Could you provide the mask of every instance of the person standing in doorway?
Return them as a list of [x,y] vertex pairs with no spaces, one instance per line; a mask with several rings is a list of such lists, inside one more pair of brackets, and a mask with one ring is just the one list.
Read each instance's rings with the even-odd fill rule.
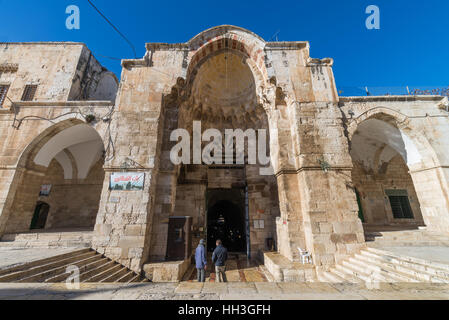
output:
[[222,245],[222,241],[217,239],[216,243],[216,247],[217,246],[213,253],[212,258],[212,260],[215,265],[216,276],[217,282],[227,282],[226,273],[226,262],[228,257],[227,253],[227,249]]
[[201,239],[195,253],[195,259],[197,271],[197,274],[198,282],[205,282],[205,277],[207,266],[205,243],[204,239]]

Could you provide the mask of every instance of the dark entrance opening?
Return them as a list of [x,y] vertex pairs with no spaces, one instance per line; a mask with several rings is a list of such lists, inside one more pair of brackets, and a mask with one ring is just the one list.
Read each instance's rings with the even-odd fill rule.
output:
[[213,251],[216,246],[215,244],[217,239],[222,240],[223,244],[228,250],[230,252],[246,252],[246,231],[244,204],[244,190],[236,189],[232,189],[228,190],[217,190],[209,191],[211,201],[207,214],[207,245],[208,251]]
[[31,223],[30,230],[40,229],[44,229],[47,219],[50,208],[50,207],[47,203],[43,202],[37,202],[34,213]]
[[192,234],[191,233],[192,217],[170,217],[169,220],[168,238],[166,260],[170,261],[174,261],[188,259],[191,253]]

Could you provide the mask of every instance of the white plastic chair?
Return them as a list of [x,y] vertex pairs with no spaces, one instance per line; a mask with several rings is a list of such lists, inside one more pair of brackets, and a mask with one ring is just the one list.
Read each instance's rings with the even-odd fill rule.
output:
[[298,249],[301,259],[302,264],[311,264],[312,262],[312,258],[311,253],[298,247]]

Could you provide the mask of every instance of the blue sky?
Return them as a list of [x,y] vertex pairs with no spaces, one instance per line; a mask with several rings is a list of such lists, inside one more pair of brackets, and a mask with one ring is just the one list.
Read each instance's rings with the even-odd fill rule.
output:
[[[312,58],[332,57],[335,61],[334,70],[338,86],[447,86],[449,71],[449,0],[380,0],[262,1],[229,0],[223,1],[200,1],[92,0],[135,45],[139,58],[145,54],[145,42],[185,42],[203,30],[216,25],[231,24],[247,28],[268,41],[279,30],[278,40],[283,41],[310,41]],[[91,8],[86,0],[40,0],[18,0],[12,1],[0,0],[1,11],[0,41],[16,42],[21,41],[79,41],[87,44],[104,66],[113,71],[120,77],[120,62],[105,58],[99,55],[121,58],[132,58],[132,51],[123,39]],[[365,8],[372,3],[381,9],[381,30],[368,30],[365,26]],[[81,14],[81,30],[69,30],[65,28],[66,7],[73,4],[79,6]]]

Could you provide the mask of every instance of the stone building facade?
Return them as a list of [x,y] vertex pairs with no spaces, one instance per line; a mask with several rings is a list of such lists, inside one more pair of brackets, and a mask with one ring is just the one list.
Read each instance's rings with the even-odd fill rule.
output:
[[[213,219],[233,224],[235,249],[259,258],[274,247],[280,255],[291,261],[299,260],[298,247],[312,252],[314,267],[324,270],[365,247],[364,229],[371,227],[398,226],[424,226],[435,232],[449,232],[449,127],[447,97],[424,96],[339,97],[332,70],[333,60],[310,58],[308,42],[267,42],[250,31],[235,26],[220,26],[204,31],[187,42],[178,44],[149,43],[144,58],[122,61],[123,69],[116,99],[117,82],[114,77],[100,66],[84,45],[69,43],[27,44],[0,44],[0,85],[10,86],[1,113],[2,138],[0,147],[1,183],[0,234],[28,231],[38,200],[50,206],[46,228],[94,227],[93,249],[139,272],[149,262],[163,261],[166,257],[170,216],[192,216],[193,244],[201,238],[212,240]],[[201,130],[214,129],[223,134],[227,129],[267,130],[266,146],[271,166],[251,163],[227,165],[203,162],[175,165],[169,156],[177,142],[170,138],[173,131],[182,127],[193,137],[195,122],[201,124]],[[143,190],[111,190],[110,175],[124,171],[145,173]],[[37,83],[38,87],[33,101],[20,101],[25,85]],[[41,185],[52,185],[50,197],[38,197]]]

